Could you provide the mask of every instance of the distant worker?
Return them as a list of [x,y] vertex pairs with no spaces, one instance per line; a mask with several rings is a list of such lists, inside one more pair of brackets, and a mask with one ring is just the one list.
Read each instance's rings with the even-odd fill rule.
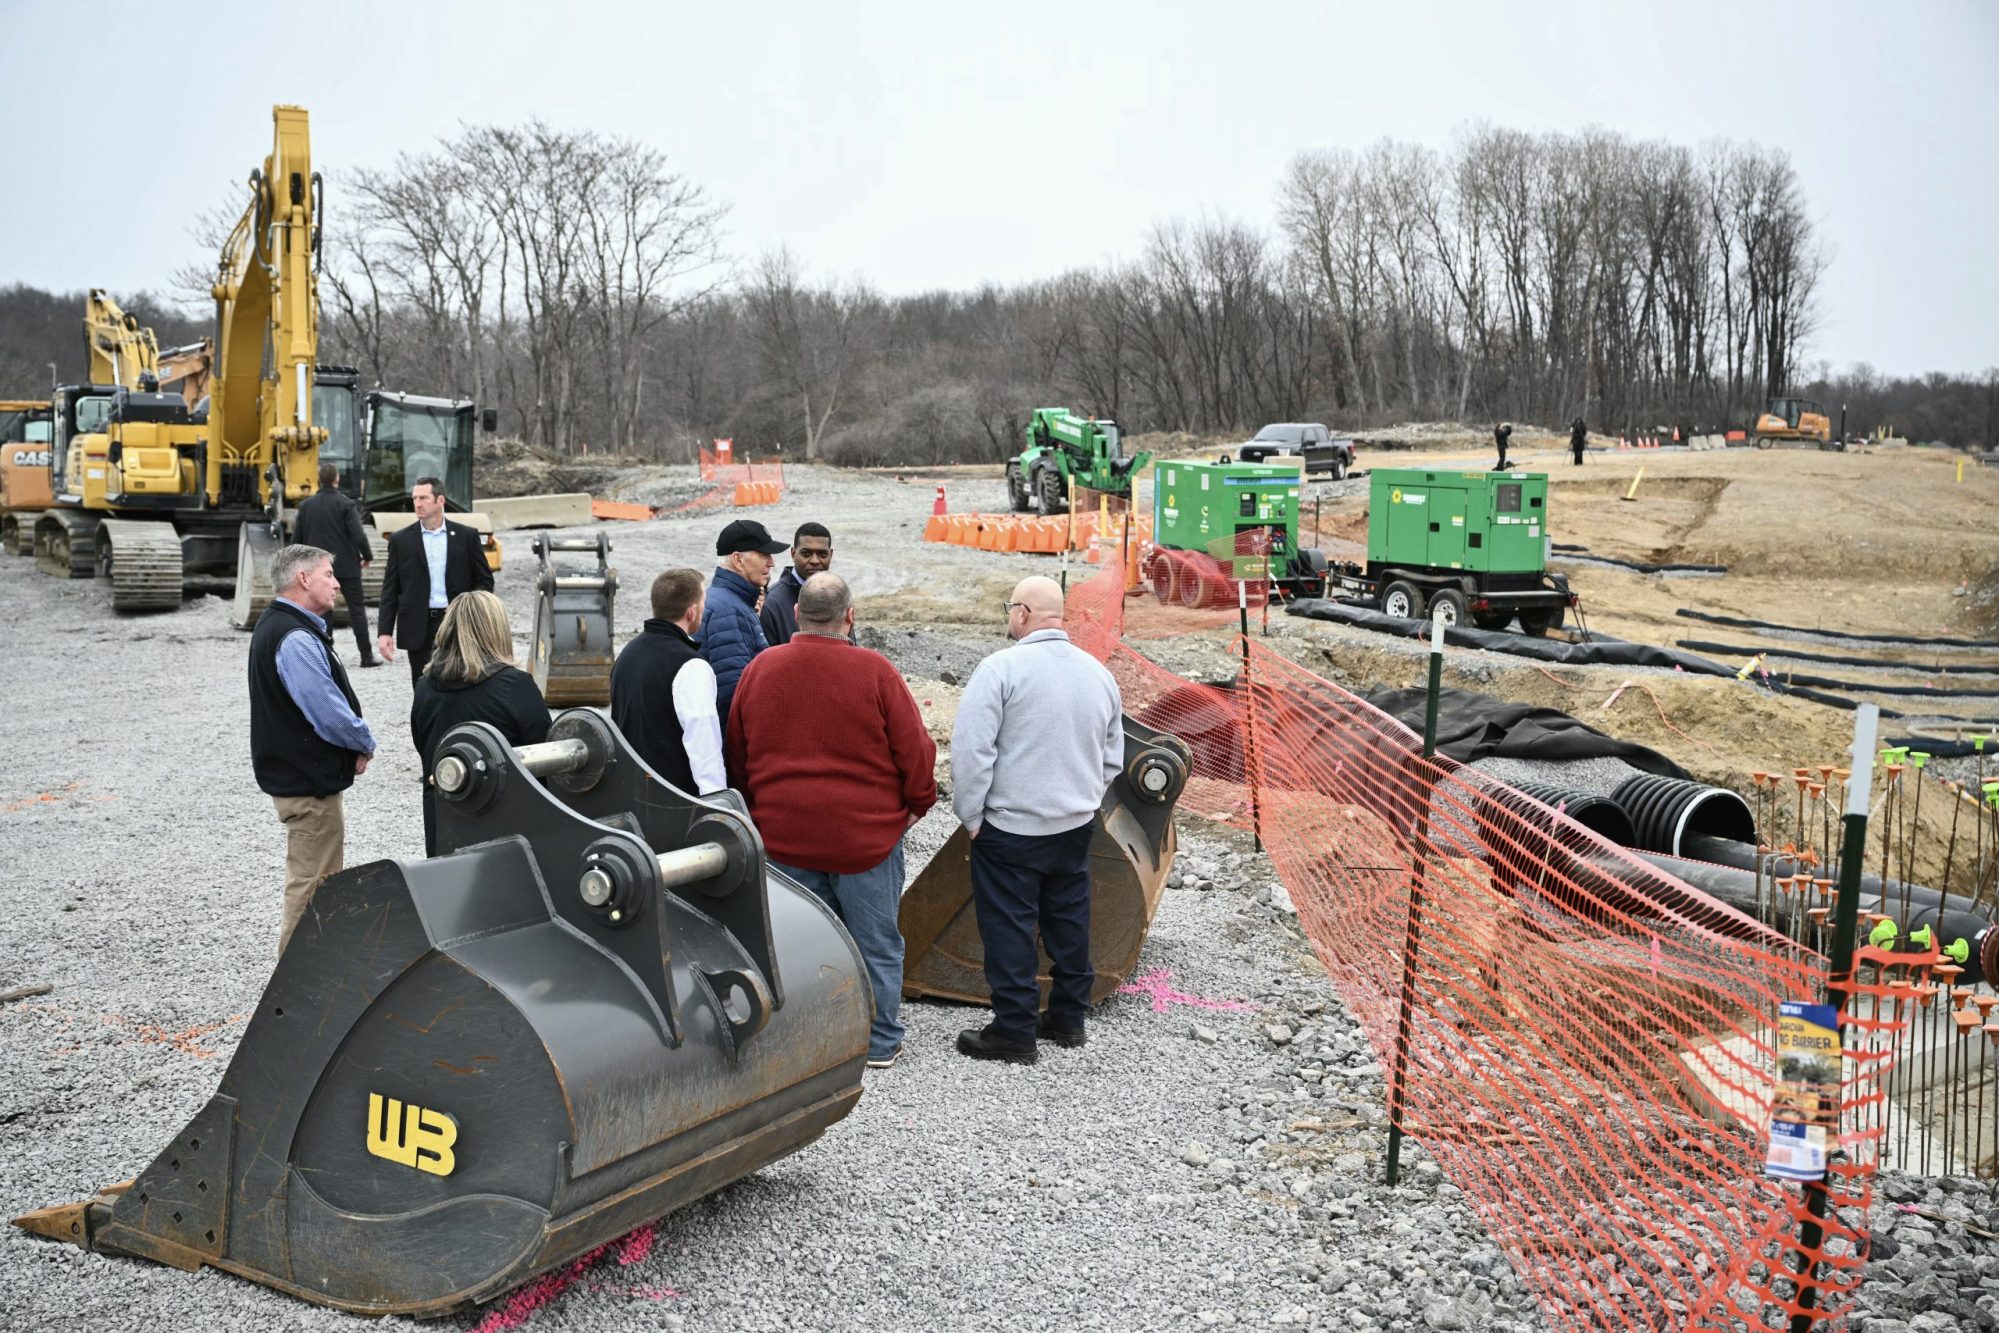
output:
[[1498,453],[1498,457],[1494,471],[1506,471],[1508,467],[1507,453],[1513,428],[1510,422],[1502,422],[1495,428],[1494,437]]
[[446,498],[438,478],[419,478],[411,488],[411,502],[419,522],[396,531],[387,538],[388,557],[384,576],[377,647],[384,660],[394,662],[396,646],[409,652],[412,682],[420,677],[431,653],[434,637],[452,599],[471,590],[492,591],[494,584],[476,529],[445,519]]
[[359,505],[337,489],[339,472],[332,464],[322,464],[319,470],[319,489],[299,502],[294,521],[294,540],[301,544],[310,545],[329,551],[359,652],[359,665],[364,668],[379,666],[371,638],[362,581],[362,570],[373,562]]
[[[950,747],[954,811],[970,835],[970,872],[993,1017],[988,1027],[961,1032],[957,1049],[972,1058],[1031,1063],[1037,1058],[1037,1036],[1070,1048],[1083,1045],[1091,989],[1089,848],[1104,792],[1123,766],[1122,700],[1115,680],[1101,664],[1071,643],[1063,627],[1063,593],[1052,579],[1036,576],[1021,580],[1004,606],[1012,647],[987,657],[972,674],[959,707]],[[1050,960],[1051,989],[1046,1016],[1039,1017],[1037,932]]]
[[699,634],[701,654],[715,672],[719,711],[726,722],[739,676],[755,656],[767,646],[757,609],[773,565],[772,556],[787,549],[784,543],[774,540],[759,521],[737,519],[726,525],[717,538],[716,551],[721,560],[711,582]]
[[503,602],[492,592],[476,590],[454,599],[439,626],[426,670],[416,683],[410,713],[411,736],[420,757],[426,856],[438,855],[435,794],[431,781],[436,753],[447,732],[464,722],[485,722],[495,727],[511,746],[534,744],[547,740],[552,715],[531,675],[514,665],[511,629]]
[[618,654],[611,675],[612,722],[649,767],[677,788],[700,796],[728,787],[714,669],[701,655],[700,644],[693,636],[702,623],[706,598],[700,572],[690,568],[669,568],[656,577],[650,588],[651,617]]
[[894,1064],[904,1039],[899,1014],[905,952],[897,918],[904,882],[904,833],[936,803],[936,748],[908,686],[886,657],[851,643],[854,621],[851,590],[837,575],[821,572],[806,581],[797,599],[797,631],[788,643],[760,654],[744,671],[729,715],[727,749],[731,772],[738,773],[773,867],[816,892],[843,921],[863,957],[875,1001],[867,1066],[886,1069]]
[[768,646],[781,645],[789,640],[796,628],[795,605],[799,590],[808,578],[831,568],[832,544],[828,529],[820,523],[807,521],[796,529],[791,547],[792,565],[770,581],[760,612],[760,621]]
[[1584,462],[1584,455],[1587,444],[1587,428],[1583,418],[1579,417],[1572,422],[1570,444],[1574,465],[1581,466]]
[[270,796],[287,834],[286,875],[280,942],[281,954],[321,881],[344,867],[343,793],[367,767],[377,744],[338,657],[325,619],[340,591],[328,551],[296,543],[280,549],[270,567],[274,599],[257,622],[248,653],[252,763],[259,789]]

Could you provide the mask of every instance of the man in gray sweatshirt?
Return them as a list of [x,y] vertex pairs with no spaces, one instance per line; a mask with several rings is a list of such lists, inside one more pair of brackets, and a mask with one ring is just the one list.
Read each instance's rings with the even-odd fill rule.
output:
[[[1103,793],[1122,767],[1124,749],[1121,694],[1110,672],[1071,642],[1063,628],[1063,593],[1054,580],[1038,576],[1021,580],[1004,606],[1012,647],[989,656],[972,674],[958,711],[950,746],[954,811],[970,835],[973,895],[994,1014],[989,1026],[960,1033],[958,1049],[973,1058],[1033,1063],[1039,1036],[1068,1047],[1082,1046],[1093,975],[1089,944],[1089,849]],[[1051,991],[1046,1016],[1040,1016],[1037,934],[1051,961]]]

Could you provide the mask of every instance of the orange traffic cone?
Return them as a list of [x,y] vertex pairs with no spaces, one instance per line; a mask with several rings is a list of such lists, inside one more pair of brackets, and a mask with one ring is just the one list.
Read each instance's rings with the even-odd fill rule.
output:
[[943,515],[947,512],[945,486],[939,485],[936,489],[936,494],[933,507],[933,515]]

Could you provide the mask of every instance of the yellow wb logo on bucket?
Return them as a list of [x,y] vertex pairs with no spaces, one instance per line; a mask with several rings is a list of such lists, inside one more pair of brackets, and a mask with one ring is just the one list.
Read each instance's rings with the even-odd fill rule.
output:
[[370,1092],[366,1147],[370,1154],[439,1176],[449,1176],[455,1169],[456,1122],[447,1114]]

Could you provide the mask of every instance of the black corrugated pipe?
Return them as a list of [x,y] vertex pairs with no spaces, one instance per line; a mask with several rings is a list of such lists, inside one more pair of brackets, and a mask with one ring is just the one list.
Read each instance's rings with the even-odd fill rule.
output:
[[[1631,823],[1623,808],[1607,798],[1546,784],[1526,783],[1482,791],[1474,810],[1481,844],[1486,848],[1494,885],[1502,891],[1517,895],[1530,891],[1567,893],[1560,876],[1578,879],[1594,869],[1586,859],[1595,848],[1593,841],[1555,818],[1557,812],[1616,846],[1631,842]],[[1587,882],[1596,885],[1596,875],[1590,874]]]
[[[1758,858],[1753,846],[1731,840],[1690,834],[1685,840],[1681,855],[1692,860],[1709,862],[1753,872],[1757,869]],[[1941,903],[1947,911],[1980,912],[1969,899],[1925,885],[1892,881],[1886,887],[1886,901],[1897,905],[1905,899],[1912,905],[1936,906]],[[1826,867],[1807,867],[1789,856],[1779,853],[1764,858],[1763,873],[1768,877],[1789,878],[1805,872],[1824,879]],[[1883,882],[1879,876],[1863,871],[1860,878],[1862,908],[1882,902]]]
[[[1909,920],[1897,923],[1905,940],[1909,932],[1931,924],[1944,947],[1959,939],[1967,941],[1970,949],[1959,984],[1975,985],[1987,977],[1999,977],[1999,930],[1985,913],[1970,910],[1965,899],[1926,890],[1941,900],[1917,906],[1912,899]],[[1659,853],[1641,851],[1634,853],[1643,861],[1755,919],[1757,913],[1757,876],[1751,870]]]
[[[1575,791],[1544,783],[1509,783],[1513,789],[1555,810],[1614,844],[1621,846],[1629,845],[1634,837],[1632,821],[1623,807],[1610,797]],[[1503,793],[1487,793],[1488,798],[1521,812],[1525,809],[1517,803],[1503,801]]]
[[1677,856],[1683,853],[1684,839],[1690,835],[1706,835],[1754,845],[1757,840],[1753,812],[1745,800],[1733,791],[1683,779],[1641,773],[1622,782],[1611,798],[1629,815],[1635,836],[1629,845],[1643,850]]

